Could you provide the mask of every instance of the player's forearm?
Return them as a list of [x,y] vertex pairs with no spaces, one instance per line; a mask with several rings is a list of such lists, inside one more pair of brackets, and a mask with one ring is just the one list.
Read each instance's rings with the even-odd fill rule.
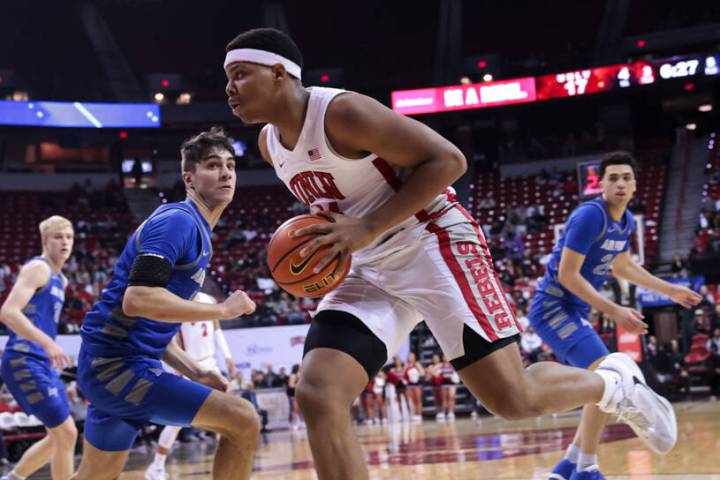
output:
[[629,282],[642,287],[665,295],[669,295],[672,284],[656,277],[650,273],[641,266],[634,262],[628,262],[628,264],[623,268],[619,270],[613,270],[614,275],[628,281]]
[[591,306],[602,313],[609,314],[618,307],[615,303],[609,300],[597,292],[597,291],[579,272],[561,275],[559,279],[562,286]]
[[183,299],[161,287],[150,287],[132,286],[127,289],[123,299],[123,312],[129,317],[141,317],[163,322],[173,323],[201,321],[211,318],[223,318],[221,304],[207,304]]
[[380,207],[365,218],[376,232],[381,233],[389,229],[411,217],[431,203],[434,198],[463,175],[467,168],[465,159],[459,151],[455,152],[446,152],[445,156],[434,158],[419,165],[407,179],[393,197]]
[[19,309],[3,308],[0,311],[0,320],[11,330],[17,335],[39,345],[44,348],[48,344],[54,342],[51,338],[41,330],[34,325]]
[[182,374],[194,380],[200,373],[200,366],[184,351],[173,341],[168,346],[163,355],[163,361]]

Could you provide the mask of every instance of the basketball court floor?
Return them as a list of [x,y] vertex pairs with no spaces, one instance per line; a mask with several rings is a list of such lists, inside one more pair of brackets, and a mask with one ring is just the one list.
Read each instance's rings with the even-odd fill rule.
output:
[[[439,423],[430,420],[420,424],[400,424],[356,427],[367,455],[371,479],[416,480],[424,479],[481,480],[504,479],[542,480],[562,455],[573,436],[579,417],[578,411],[557,416],[547,416],[537,420],[512,422],[486,417],[480,420],[460,419],[454,423]],[[720,480],[720,401],[705,401],[675,404],[679,425],[678,444],[672,452],[664,457],[656,455],[645,448],[628,427],[622,424],[611,425],[606,430],[599,454],[602,471],[609,480]],[[311,455],[305,431],[280,431],[266,434],[256,456],[254,478],[300,480],[317,478],[313,472]],[[168,470],[171,479],[209,479],[214,443],[179,444],[168,459]],[[142,480],[145,466],[152,460],[150,449],[140,448],[132,453],[121,480]],[[37,478],[51,478],[45,469]]]

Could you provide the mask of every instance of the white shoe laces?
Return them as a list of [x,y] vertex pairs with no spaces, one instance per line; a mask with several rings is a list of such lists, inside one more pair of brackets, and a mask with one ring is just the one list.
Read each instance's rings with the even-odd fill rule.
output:
[[632,406],[632,402],[628,400],[622,400],[618,405],[617,419],[625,423],[636,426],[643,434],[647,435],[652,431],[650,422],[647,416],[641,410],[636,407]]

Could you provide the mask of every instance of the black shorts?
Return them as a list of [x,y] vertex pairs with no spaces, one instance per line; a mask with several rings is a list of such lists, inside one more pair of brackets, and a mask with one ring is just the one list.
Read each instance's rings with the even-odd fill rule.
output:
[[[365,370],[369,379],[373,378],[388,361],[388,354],[386,345],[357,317],[344,311],[334,310],[322,310],[313,319],[305,341],[303,357],[314,348],[329,348],[344,352],[354,358]],[[519,334],[492,342],[486,340],[465,324],[463,332],[463,339],[465,355],[451,360],[451,363],[456,370],[460,370],[491,353],[513,343],[519,342]]]

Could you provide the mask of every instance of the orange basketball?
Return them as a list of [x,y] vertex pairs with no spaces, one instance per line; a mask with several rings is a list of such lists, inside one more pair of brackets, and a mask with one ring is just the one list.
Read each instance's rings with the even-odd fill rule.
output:
[[333,290],[343,281],[350,269],[351,262],[350,258],[342,267],[339,275],[335,276],[333,272],[340,260],[339,256],[320,272],[314,273],[315,266],[331,246],[324,246],[309,257],[301,258],[300,253],[301,249],[316,237],[309,235],[298,237],[291,236],[291,232],[315,224],[331,223],[329,218],[313,215],[301,215],[290,219],[281,225],[273,235],[268,246],[267,259],[272,276],[281,288],[295,296],[302,297],[321,297]]

